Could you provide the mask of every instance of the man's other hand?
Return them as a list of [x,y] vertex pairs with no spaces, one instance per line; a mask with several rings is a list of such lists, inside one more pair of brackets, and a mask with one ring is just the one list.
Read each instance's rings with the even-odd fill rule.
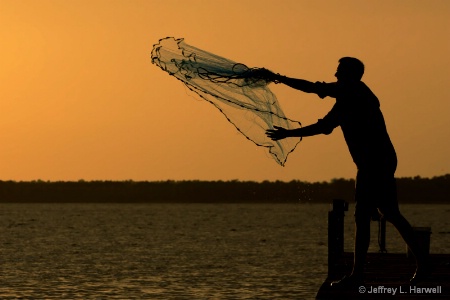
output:
[[275,126],[274,125],[274,129],[270,129],[266,131],[266,135],[271,139],[275,141],[289,137],[289,130],[286,129],[281,127]]

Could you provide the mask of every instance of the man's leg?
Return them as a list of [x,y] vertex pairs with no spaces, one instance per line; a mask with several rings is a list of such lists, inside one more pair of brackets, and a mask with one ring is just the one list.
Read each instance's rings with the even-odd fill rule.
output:
[[371,216],[376,209],[374,205],[373,191],[375,184],[374,180],[371,177],[371,172],[364,172],[359,170],[356,178],[355,195],[355,234],[354,257],[354,265],[351,277],[359,278],[363,279],[364,267],[370,242],[370,228]]
[[371,221],[370,216],[366,215],[361,216],[355,215],[355,235],[354,258],[354,263],[353,270],[351,276],[357,278],[362,279],[364,271],[364,267],[369,246],[370,242],[370,223]]
[[404,240],[414,255],[416,260],[417,268],[416,272],[413,278],[411,278],[411,282],[421,281],[427,274],[429,270],[426,256],[423,249],[420,246],[414,235],[413,228],[403,215],[400,212],[397,200],[397,188],[395,179],[392,175],[392,178],[386,180],[382,190],[386,195],[380,199],[379,210],[386,220],[392,223]]
[[341,288],[349,288],[361,285],[363,280],[364,267],[370,240],[370,229],[371,213],[373,210],[372,204],[368,196],[370,191],[368,188],[370,185],[370,180],[368,180],[364,173],[358,172],[356,180],[355,203],[356,201],[355,212],[355,234],[354,257],[354,263],[353,270],[350,276],[346,276],[341,280],[331,284],[332,287]]
[[392,216],[386,215],[385,216],[386,219],[393,224],[393,225],[398,231],[415,256],[419,259],[421,252],[423,252],[414,236],[414,233],[411,225],[410,224],[404,217],[404,216],[399,213]]
[[354,261],[353,270],[350,276],[346,276],[339,281],[331,283],[331,287],[340,289],[344,289],[355,288],[363,284],[364,267],[370,240],[370,223],[371,219],[369,214],[364,214],[360,212],[362,211],[357,209],[355,213],[355,234],[354,257]]
[[393,224],[408,246],[415,257],[417,266],[416,272],[411,280],[412,282],[416,282],[421,280],[427,275],[429,270],[428,265],[427,258],[423,250],[420,246],[414,235],[413,228],[403,215],[399,212],[391,214],[389,213],[385,214],[386,219]]

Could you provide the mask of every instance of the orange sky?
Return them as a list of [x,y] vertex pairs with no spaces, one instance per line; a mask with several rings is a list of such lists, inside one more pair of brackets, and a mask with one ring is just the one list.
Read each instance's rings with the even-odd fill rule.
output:
[[[399,157],[397,176],[419,176],[428,177],[450,173],[450,56],[450,1],[396,1],[388,0],[358,1],[279,1],[247,0],[209,1],[191,0],[187,1],[81,0],[74,1],[54,0],[0,0],[0,180],[167,180],[294,180],[318,181],[354,177],[355,170],[340,130],[335,130],[332,135],[306,138],[290,156],[284,168],[276,164],[267,153],[240,135],[215,108],[191,94],[181,83],[151,64],[150,53],[154,43],[166,36],[184,37],[187,43],[252,67],[265,67],[282,74],[314,81],[333,81],[338,59],[343,56],[356,56],[367,65],[364,80],[379,98],[389,131]],[[270,87],[275,92],[287,116],[308,125],[325,115],[335,102],[330,98],[322,99],[279,85]]]

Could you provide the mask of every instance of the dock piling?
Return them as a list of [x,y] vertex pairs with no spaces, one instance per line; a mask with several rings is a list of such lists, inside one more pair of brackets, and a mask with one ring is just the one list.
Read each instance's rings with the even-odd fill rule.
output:
[[339,199],[333,199],[332,210],[328,214],[328,276],[331,276],[334,270],[334,268],[339,258],[343,255],[344,251],[344,221],[345,211],[348,211],[348,204],[345,200]]

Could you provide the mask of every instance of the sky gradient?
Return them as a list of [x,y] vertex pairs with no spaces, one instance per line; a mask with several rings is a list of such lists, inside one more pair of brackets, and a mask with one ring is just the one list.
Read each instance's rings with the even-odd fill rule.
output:
[[[354,178],[356,171],[339,127],[330,135],[305,138],[290,156],[284,168],[277,165],[266,152],[241,136],[214,107],[201,100],[178,81],[150,63],[152,45],[165,36],[184,37],[186,43],[252,67],[265,67],[281,74],[313,81],[333,82],[338,59],[344,56],[358,57],[366,64],[363,80],[379,98],[389,132],[400,159],[396,175],[429,177],[450,173],[450,1],[387,1],[287,1],[239,0],[219,1],[158,1],[114,0],[40,1],[0,0],[0,141],[0,180],[168,180],[280,180],[325,181],[335,178]],[[315,122],[331,109],[335,99],[324,99],[279,85],[270,85],[288,117],[307,125]]]

